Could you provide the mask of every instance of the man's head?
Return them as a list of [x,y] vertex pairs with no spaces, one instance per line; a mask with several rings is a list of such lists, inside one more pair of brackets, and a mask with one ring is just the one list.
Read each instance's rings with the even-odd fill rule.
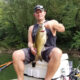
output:
[[46,12],[43,6],[41,5],[36,5],[34,9],[34,15],[37,20],[41,20],[45,19]]
[[41,5],[36,5],[34,9],[34,13],[35,12],[38,10],[44,11],[44,7]]

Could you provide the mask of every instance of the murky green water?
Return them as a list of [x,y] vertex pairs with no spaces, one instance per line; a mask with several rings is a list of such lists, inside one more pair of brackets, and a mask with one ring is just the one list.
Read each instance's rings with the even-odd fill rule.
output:
[[[11,65],[1,71],[0,72],[0,80],[10,80],[16,78],[16,74],[14,70],[12,63]],[[4,63],[12,60],[12,56],[9,54],[0,54],[0,65]]]

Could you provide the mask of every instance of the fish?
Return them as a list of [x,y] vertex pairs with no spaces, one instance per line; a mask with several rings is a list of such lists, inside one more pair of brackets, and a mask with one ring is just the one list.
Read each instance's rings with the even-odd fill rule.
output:
[[35,58],[35,62],[39,60],[42,61],[42,59],[41,52],[46,48],[44,46],[47,40],[47,36],[46,29],[44,25],[45,24],[39,24],[39,29],[38,27],[37,33],[35,39],[35,47],[37,52]]

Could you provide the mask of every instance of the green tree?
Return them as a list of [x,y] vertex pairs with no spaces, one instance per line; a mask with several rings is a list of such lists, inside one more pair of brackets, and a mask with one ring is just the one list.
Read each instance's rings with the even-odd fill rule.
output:
[[[78,45],[76,48],[76,44],[79,43],[79,37],[80,25],[79,27],[80,23],[80,0],[60,0],[62,1],[58,0],[4,0],[0,2],[0,44],[5,46],[12,47],[22,48],[23,47],[27,47],[27,41],[28,41],[27,37],[28,29],[30,25],[36,23],[35,19],[34,21],[33,12],[34,12],[33,7],[38,4],[40,4],[44,6],[47,12],[46,19],[47,17],[47,20],[55,19],[59,21],[61,23],[63,23],[66,29],[67,30],[63,33],[58,33],[58,37],[57,42],[60,46],[61,45],[63,44],[64,47],[72,48],[72,45],[73,47],[78,49],[79,47]],[[67,47],[65,43],[65,41],[67,43]],[[75,45],[74,43],[75,40]]]

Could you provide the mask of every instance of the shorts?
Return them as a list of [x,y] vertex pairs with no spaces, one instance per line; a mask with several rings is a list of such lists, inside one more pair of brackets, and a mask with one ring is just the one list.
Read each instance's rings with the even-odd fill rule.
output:
[[[24,63],[26,64],[31,62],[35,60],[35,56],[31,53],[31,49],[29,48],[25,48],[21,49],[23,50],[25,55],[25,59]],[[47,63],[49,60],[49,55],[51,51],[54,47],[52,46],[50,47],[45,47],[45,51],[44,49],[41,53],[41,55],[44,61],[45,60]]]

